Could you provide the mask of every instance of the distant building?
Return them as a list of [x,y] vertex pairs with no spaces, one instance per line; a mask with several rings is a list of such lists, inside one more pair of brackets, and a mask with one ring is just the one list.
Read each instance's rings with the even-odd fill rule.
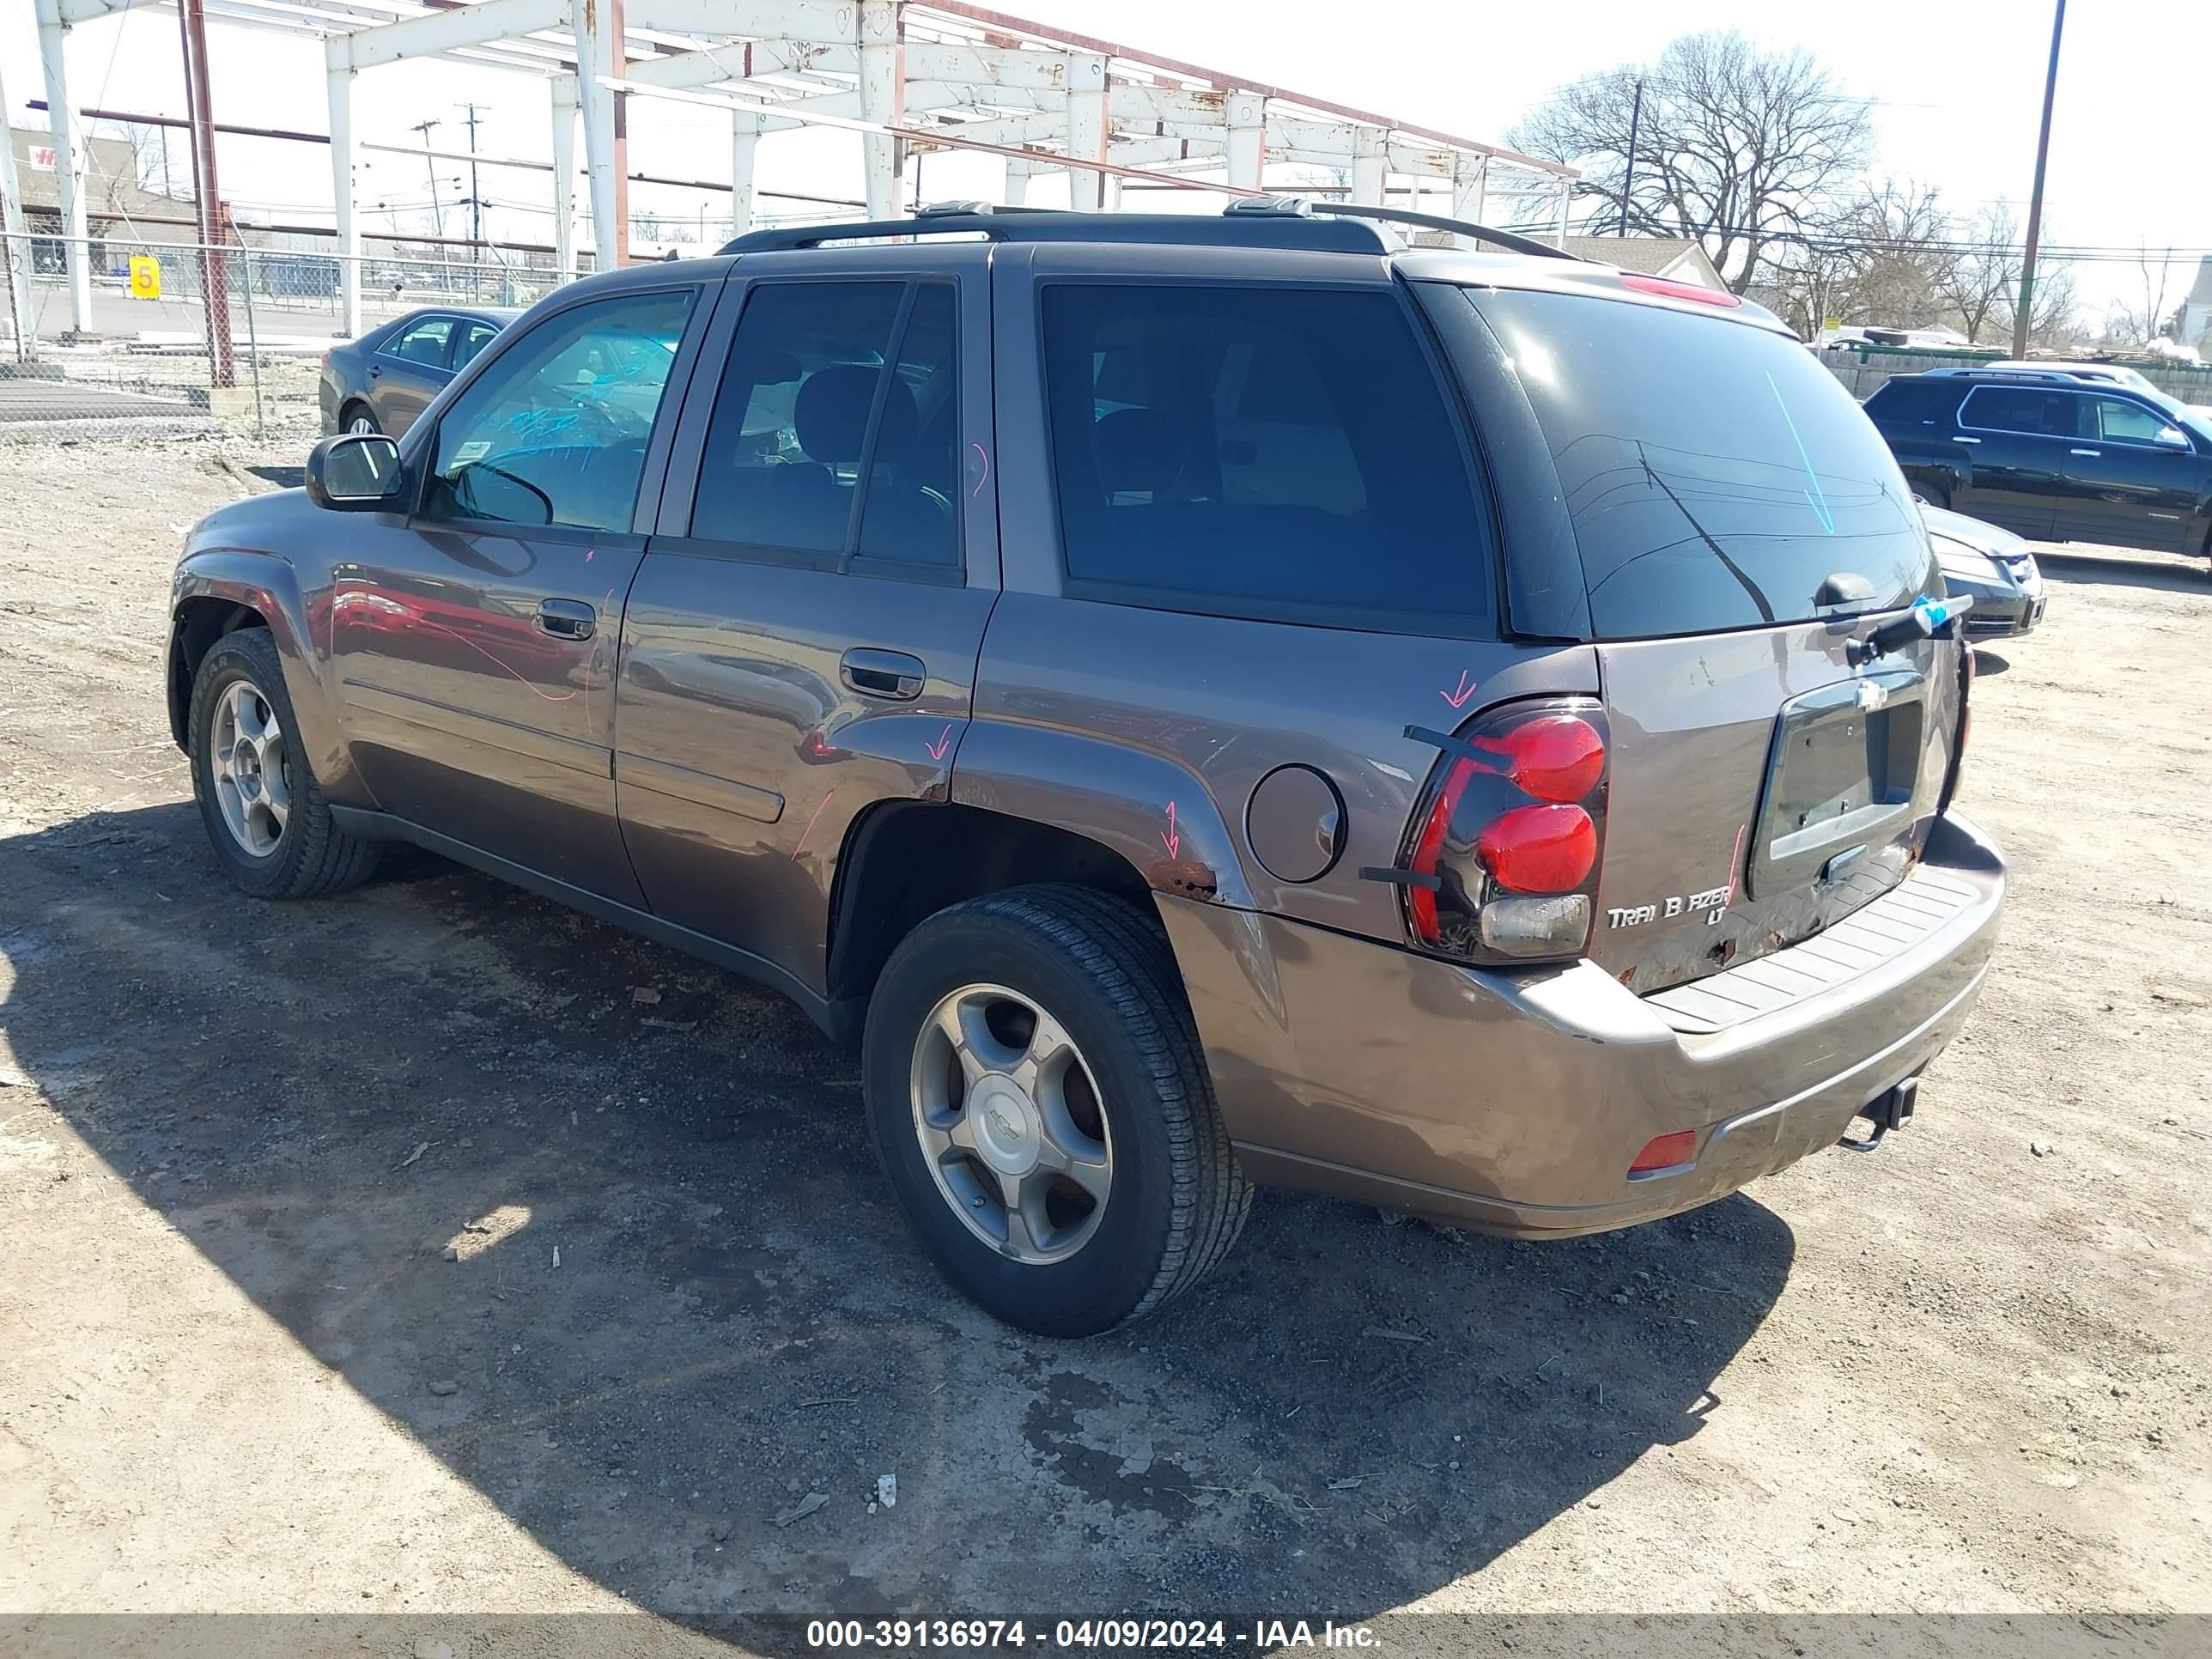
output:
[[[188,179],[180,198],[166,195],[141,185],[138,159],[129,139],[92,135],[86,138],[83,193],[88,235],[97,240],[111,234],[134,241],[191,242],[192,209]],[[10,128],[7,137],[14,154],[27,228],[34,233],[58,234],[62,232],[57,159],[51,133],[43,128]]]
[[1582,258],[1611,264],[1646,275],[1721,290],[1729,285],[1696,240],[1683,238],[1569,236],[1565,240],[1565,252]]
[[2203,348],[2209,343],[2207,335],[2212,335],[2212,255],[2201,259],[2195,283],[2183,307],[2180,339],[2184,343]]

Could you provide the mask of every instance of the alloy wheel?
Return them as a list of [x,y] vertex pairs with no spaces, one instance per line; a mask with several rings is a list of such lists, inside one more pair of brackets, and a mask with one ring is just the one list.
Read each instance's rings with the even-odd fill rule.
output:
[[210,766],[216,801],[224,823],[237,845],[252,858],[266,858],[275,854],[284,833],[292,804],[289,767],[280,720],[274,704],[250,681],[240,679],[225,689],[214,714]]
[[965,985],[942,998],[922,1024],[915,1044],[910,1075],[913,1126],[939,1194],[970,1230],[994,1250],[1025,1265],[1046,1266],[1072,1255],[1095,1233],[1110,1196],[1114,1159],[1111,1138],[1091,1070],[1066,1030],[1033,1000],[1005,986]]

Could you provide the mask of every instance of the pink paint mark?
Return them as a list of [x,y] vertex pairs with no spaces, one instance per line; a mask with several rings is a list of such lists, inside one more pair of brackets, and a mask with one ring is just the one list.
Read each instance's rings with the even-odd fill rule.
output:
[[1458,687],[1453,691],[1439,691],[1439,695],[1455,709],[1463,707],[1477,689],[1479,683],[1471,679],[1466,671],[1462,670]]
[[1171,800],[1167,805],[1166,811],[1169,822],[1169,830],[1160,833],[1160,837],[1166,849],[1169,858],[1172,860],[1178,856],[1180,842],[1179,830],[1176,826],[1176,810],[1175,802]]
[[486,657],[514,678],[541,699],[556,702],[572,700],[578,695],[574,690],[555,692],[546,690],[494,653],[461,633],[426,618],[420,618],[421,625],[430,628],[455,638]]
[[[587,728],[590,722],[589,696],[591,689],[592,670],[599,657],[602,644],[606,641],[607,637],[602,631],[595,638],[592,652],[584,663],[583,690],[583,715]],[[604,599],[599,613],[603,619],[612,608],[613,590],[610,587]],[[587,549],[586,562],[592,555]]]
[[585,556],[585,563],[592,562],[595,556],[595,550],[587,550]]
[[821,816],[834,796],[834,789],[826,793],[809,820],[792,854],[794,862],[798,860]]
[[1743,846],[1748,828],[1747,823],[1740,827],[1735,838],[1729,865],[1727,897],[1723,902],[1723,908],[1732,904],[1735,896],[1739,866],[1742,856]]
[[939,739],[926,745],[933,760],[942,761],[948,747],[952,727],[949,722],[945,727]]
[[971,498],[980,494],[989,477],[990,468],[988,454],[980,443],[971,443],[971,447],[977,458],[981,468],[981,474],[976,484],[971,490]]

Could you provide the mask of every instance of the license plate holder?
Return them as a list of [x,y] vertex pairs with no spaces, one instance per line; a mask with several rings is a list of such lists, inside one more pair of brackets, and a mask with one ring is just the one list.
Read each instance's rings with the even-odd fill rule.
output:
[[1746,884],[1753,897],[1796,890],[1814,884],[1831,866],[1844,870],[1856,861],[1847,855],[1897,836],[1911,822],[1924,725],[1924,680],[1915,672],[1905,670],[1868,674],[1797,696],[1784,704],[1778,718]]

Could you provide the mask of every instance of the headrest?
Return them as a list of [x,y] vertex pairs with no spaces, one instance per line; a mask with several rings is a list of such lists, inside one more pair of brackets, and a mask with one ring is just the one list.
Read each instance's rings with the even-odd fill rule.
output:
[[1169,419],[1149,410],[1132,408],[1111,412],[1094,424],[1094,443],[1102,486],[1108,495],[1125,492],[1156,492],[1171,482],[1178,469],[1175,429]]
[[[870,365],[837,365],[820,369],[805,381],[795,402],[793,423],[799,446],[811,460],[829,465],[854,464],[860,459],[869,416],[884,370]],[[914,440],[919,418],[910,389],[895,374],[890,378],[877,453],[878,460],[895,460],[902,456]]]

